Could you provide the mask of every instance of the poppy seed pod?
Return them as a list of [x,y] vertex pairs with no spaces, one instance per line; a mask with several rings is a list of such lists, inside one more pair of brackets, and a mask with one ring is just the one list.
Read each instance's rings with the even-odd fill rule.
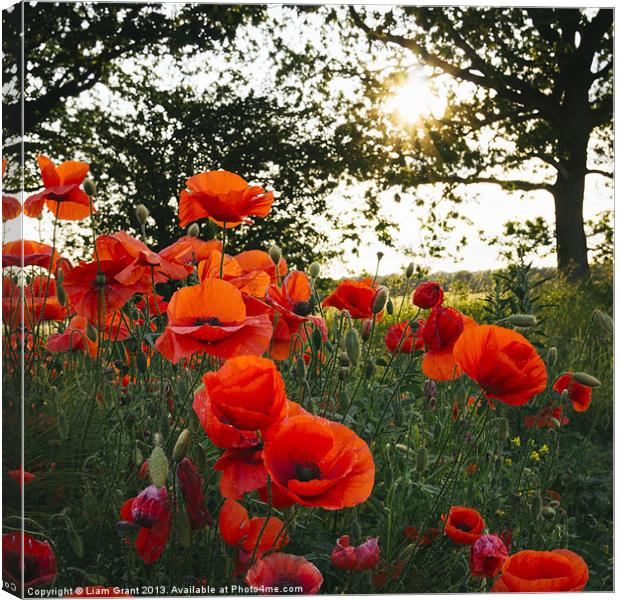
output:
[[590,387],[598,387],[602,384],[598,379],[584,372],[576,372],[572,374],[575,381],[583,385]]
[[387,302],[389,293],[388,289],[384,286],[380,286],[375,293],[374,298],[372,304],[372,313],[377,314],[383,311]]
[[83,188],[87,195],[93,197],[96,193],[97,187],[95,181],[90,178],[88,178],[84,180],[83,184]]
[[159,488],[163,487],[165,485],[168,472],[168,460],[163,450],[160,446],[156,446],[153,450],[149,458],[149,473],[152,483]]
[[196,223],[192,223],[189,227],[187,231],[188,236],[193,238],[197,238],[200,232],[200,228],[198,224]]
[[405,273],[406,278],[410,280],[413,275],[414,271],[414,265],[413,263],[409,263],[406,268]]
[[320,265],[317,261],[313,261],[315,262],[311,263],[308,269],[308,272],[311,278],[316,279],[318,276],[320,272]]
[[191,437],[190,431],[188,429],[184,429],[179,435],[175,444],[172,457],[174,462],[177,463],[181,461],[187,454]]
[[274,244],[269,248],[268,253],[269,255],[275,264],[277,265],[279,264],[282,257],[282,253],[280,247],[275,244]]
[[146,222],[149,216],[149,211],[145,205],[139,204],[135,210],[136,217],[140,225],[143,226]]
[[352,365],[355,366],[358,364],[361,352],[360,339],[357,330],[350,328],[347,332],[345,339],[345,346],[347,355]]

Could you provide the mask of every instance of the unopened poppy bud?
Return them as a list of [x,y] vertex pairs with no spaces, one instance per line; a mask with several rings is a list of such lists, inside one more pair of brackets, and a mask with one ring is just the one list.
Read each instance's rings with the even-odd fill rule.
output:
[[189,518],[187,514],[186,510],[180,510],[175,516],[173,526],[175,532],[180,546],[181,548],[185,549],[189,548],[191,541],[191,534]]
[[144,461],[144,457],[142,452],[140,448],[136,448],[135,450],[134,457],[134,461],[137,467],[142,465]]
[[500,418],[498,421],[498,437],[499,441],[503,441],[507,439],[509,435],[508,422],[506,418]]
[[386,311],[388,315],[392,315],[394,311],[394,309],[393,302],[391,298],[389,298],[386,304]]
[[508,323],[517,327],[531,327],[537,325],[537,319],[534,315],[522,314],[512,315],[504,321]]
[[276,265],[278,265],[279,264],[282,257],[282,253],[280,248],[275,244],[273,244],[269,249],[268,253],[271,258]]
[[99,510],[97,501],[91,491],[87,490],[84,494],[82,501],[83,508],[84,514],[88,520],[92,523],[97,523],[99,516]]
[[180,462],[187,454],[191,437],[190,431],[188,429],[184,429],[179,435],[173,450],[172,458],[175,463]]
[[553,424],[555,428],[559,428],[561,426],[560,422],[557,418],[553,417],[550,417],[550,420],[552,424]]
[[545,506],[542,510],[542,517],[548,520],[552,520],[556,515],[556,513],[555,509],[550,506]]
[[156,487],[160,488],[165,485],[168,472],[168,460],[161,446],[156,446],[151,453],[149,460],[149,474],[152,482]]
[[306,367],[305,362],[302,358],[298,358],[296,362],[296,374],[299,380],[303,381],[305,379],[306,375]]
[[87,195],[93,197],[96,193],[97,187],[95,181],[90,178],[88,178],[84,180],[83,184],[83,188]]
[[388,299],[388,289],[384,286],[380,286],[376,291],[372,305],[372,310],[373,314],[378,314],[384,309]]
[[372,330],[372,320],[368,319],[367,319],[363,321],[361,329],[361,336],[363,341],[368,341],[370,338]]
[[196,223],[192,223],[189,227],[187,231],[187,235],[190,237],[196,238],[198,237],[200,232],[200,228],[198,224]]
[[91,324],[88,324],[86,331],[87,337],[90,341],[95,342],[97,341],[98,337],[97,331],[95,327]]
[[136,364],[137,368],[140,373],[146,373],[148,368],[147,359],[147,358],[143,351],[139,351],[136,356]]
[[371,380],[374,375],[376,368],[375,363],[371,360],[373,359],[369,359],[366,364],[364,372],[366,379]]
[[346,333],[345,342],[345,346],[347,355],[352,365],[355,366],[358,364],[361,352],[360,339],[357,330],[351,327]]
[[422,472],[426,469],[428,462],[428,453],[425,447],[421,447],[418,451],[417,456],[416,467],[417,471]]
[[143,226],[146,222],[149,216],[149,210],[143,204],[139,204],[135,210],[136,217],[140,225]]
[[598,387],[602,384],[598,379],[584,372],[574,372],[573,375],[574,380],[579,383],[586,386],[591,387]]
[[83,544],[81,536],[80,536],[72,525],[67,528],[67,536],[70,542],[72,548],[76,555],[80,558],[82,558],[84,554]]
[[594,316],[598,321],[603,328],[609,332],[613,334],[614,328],[614,322],[612,317],[606,313],[597,309],[595,309],[593,313]]
[[552,347],[548,350],[547,357],[547,362],[549,366],[554,366],[557,360],[558,354],[557,348],[553,347]]
[[345,352],[340,352],[338,356],[339,363],[341,367],[346,367],[350,366],[351,363],[348,354]]
[[323,340],[322,333],[318,327],[315,327],[312,332],[312,343],[315,349],[316,348],[320,348],[322,344]]
[[193,451],[192,453],[196,464],[198,468],[199,472],[204,472],[206,468],[207,463],[206,454],[201,444],[197,444],[193,447]]
[[540,495],[537,495],[533,498],[531,507],[532,515],[535,519],[539,518],[542,512],[543,508],[543,503],[542,499]]
[[62,282],[64,279],[64,271],[60,268],[56,268],[55,275],[56,280],[57,284]]
[[413,276],[414,270],[414,265],[413,263],[409,263],[406,268],[405,273],[406,278],[409,279]]
[[318,276],[320,272],[320,265],[317,261],[313,261],[315,262],[311,263],[308,269],[308,272],[311,278],[316,279]]
[[65,291],[61,283],[57,281],[56,288],[56,296],[58,301],[62,306],[66,306],[67,302],[67,296]]

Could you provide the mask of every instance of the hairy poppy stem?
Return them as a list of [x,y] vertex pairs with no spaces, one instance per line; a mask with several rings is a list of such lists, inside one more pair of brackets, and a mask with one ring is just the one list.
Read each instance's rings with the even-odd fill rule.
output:
[[222,249],[221,253],[220,262],[219,275],[220,279],[223,279],[223,270],[225,250],[226,249],[227,233],[226,222],[223,223],[222,244]]

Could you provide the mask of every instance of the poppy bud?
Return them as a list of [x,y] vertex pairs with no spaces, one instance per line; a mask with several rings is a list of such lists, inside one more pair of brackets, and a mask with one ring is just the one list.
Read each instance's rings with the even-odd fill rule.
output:
[[429,309],[439,305],[443,302],[444,293],[439,283],[435,282],[423,282],[414,291],[412,300],[414,305],[422,309]]
[[313,330],[312,335],[312,341],[314,348],[320,348],[322,344],[323,338],[322,339],[322,334],[319,328],[315,327]]
[[164,443],[164,440],[162,434],[158,432],[154,435],[153,442],[154,446],[162,447]]
[[81,536],[77,532],[71,524],[67,529],[67,535],[73,550],[78,557],[82,558],[84,554],[83,544]]
[[550,417],[550,422],[555,426],[553,427],[558,428],[561,426],[560,422],[557,418],[553,417]]
[[184,429],[179,435],[175,445],[173,451],[172,457],[174,462],[180,462],[187,454],[191,437],[190,431],[188,429]]
[[412,262],[408,264],[405,271],[405,275],[407,279],[409,279],[413,276],[414,270],[414,265]]
[[317,261],[313,261],[315,262],[311,263],[308,269],[308,272],[311,278],[316,279],[318,276],[320,272],[320,265]]
[[57,281],[56,286],[56,296],[58,300],[58,301],[62,306],[66,306],[67,302],[67,296],[65,291],[62,285],[59,281]]
[[55,272],[55,276],[57,284],[62,282],[64,279],[64,271],[60,268],[57,267]]
[[547,362],[549,366],[554,366],[557,360],[558,354],[557,348],[553,347],[552,347],[548,350],[547,357]]
[[388,315],[392,315],[394,311],[394,309],[393,302],[391,298],[389,298],[386,304],[386,311]]
[[350,328],[347,332],[345,339],[345,345],[346,351],[348,358],[353,366],[357,365],[359,361],[361,351],[360,342],[359,336],[357,332],[354,328]]
[[503,441],[507,439],[509,435],[508,422],[506,418],[499,418],[498,421],[498,437],[499,441]]
[[517,327],[523,327],[525,328],[534,326],[538,323],[537,319],[534,315],[524,314],[518,314],[512,315],[504,321],[508,323]]
[[92,324],[88,324],[86,330],[86,334],[88,339],[93,342],[96,342],[98,338],[97,330],[96,329]]
[[368,341],[370,338],[372,330],[372,320],[368,319],[367,319],[363,321],[361,329],[361,336],[363,341]]
[[201,444],[197,444],[193,447],[193,451],[192,453],[199,471],[204,472],[206,468],[207,462],[206,455],[204,449]]
[[156,446],[153,450],[149,458],[149,474],[152,482],[158,489],[165,485],[168,472],[168,461],[163,449],[159,446]]
[[139,204],[135,210],[136,217],[140,225],[144,226],[149,216],[149,210],[143,204]]
[[380,286],[377,290],[374,297],[372,305],[372,313],[377,314],[381,312],[384,308],[388,299],[388,289],[384,286]]
[[572,374],[575,381],[583,385],[590,387],[598,387],[602,384],[598,379],[586,373],[582,372],[576,372]]
[[93,197],[96,193],[96,191],[97,187],[95,181],[90,178],[88,178],[84,180],[83,184],[83,188],[87,195]]
[[606,313],[596,308],[593,313],[594,316],[598,321],[604,329],[613,334],[614,326],[614,322],[612,317]]
[[555,509],[549,506],[545,506],[542,510],[542,517],[548,520],[552,520],[556,515],[556,513]]
[[96,523],[99,519],[99,515],[98,504],[93,494],[90,490],[87,490],[84,495],[82,501],[84,513],[87,519],[92,523]]
[[192,223],[189,227],[187,231],[187,235],[190,237],[197,238],[200,232],[200,228],[198,224],[196,223]]
[[189,548],[191,541],[191,533],[189,519],[186,510],[181,510],[175,514],[173,526],[175,532],[181,548],[185,549]]
[[347,353],[345,352],[340,352],[338,356],[339,363],[341,367],[346,367],[350,366],[351,363]]
[[426,468],[428,463],[428,453],[426,448],[422,447],[418,450],[417,457],[417,462],[416,467],[419,472],[423,472]]
[[273,244],[269,249],[268,253],[271,258],[276,265],[278,265],[279,264],[282,257],[282,253],[280,248],[275,244]]
[[373,359],[369,359],[366,364],[364,372],[366,379],[371,380],[374,375],[376,368],[375,363],[371,360]]
[[136,356],[136,364],[137,368],[140,373],[146,373],[148,367],[146,355],[141,351],[139,351]]
[[144,461],[144,457],[142,452],[140,448],[136,448],[135,450],[134,457],[134,461],[136,466],[141,466]]
[[297,378],[301,381],[303,381],[306,377],[306,367],[305,362],[302,358],[298,358],[295,364],[295,371]]
[[345,366],[340,368],[338,373],[338,377],[340,381],[344,381],[348,378],[349,374],[349,368]]
[[535,519],[539,518],[542,512],[543,508],[543,503],[542,499],[540,495],[537,495],[533,498],[531,507],[532,515]]

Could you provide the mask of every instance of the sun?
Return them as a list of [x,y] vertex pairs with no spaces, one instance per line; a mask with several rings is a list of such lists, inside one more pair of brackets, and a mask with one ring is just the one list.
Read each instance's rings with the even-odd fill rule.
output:
[[445,113],[446,101],[433,88],[430,81],[426,78],[418,75],[412,75],[391,94],[386,105],[388,112],[395,115],[401,122],[408,124],[417,124],[430,117],[439,118]]

